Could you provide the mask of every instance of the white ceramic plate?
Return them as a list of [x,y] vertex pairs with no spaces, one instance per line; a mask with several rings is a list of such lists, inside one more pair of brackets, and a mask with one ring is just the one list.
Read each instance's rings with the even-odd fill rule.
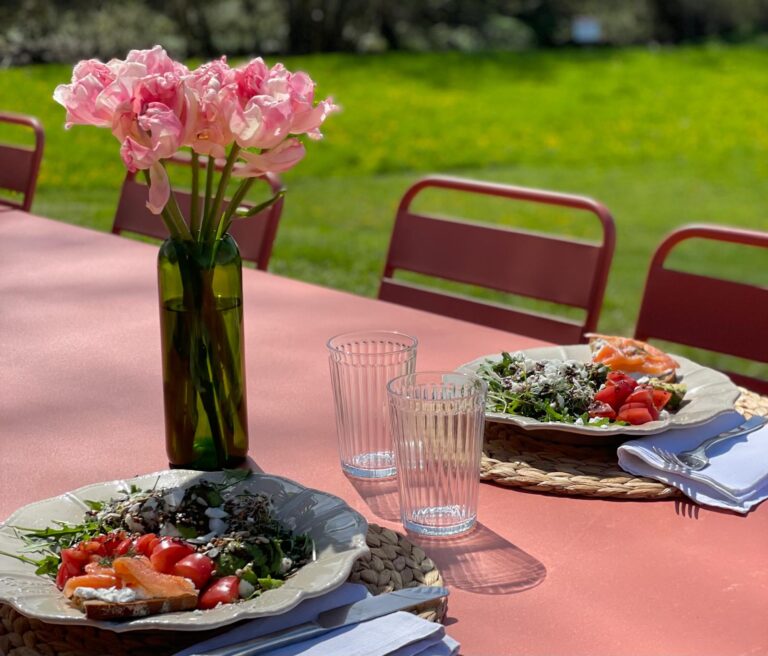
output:
[[[367,524],[365,519],[339,498],[323,492],[307,488],[281,477],[255,473],[232,489],[265,494],[272,499],[277,518],[285,526],[296,533],[309,533],[315,542],[316,559],[301,568],[279,588],[271,590],[252,600],[203,611],[191,611],[162,614],[120,622],[90,621],[81,612],[71,607],[51,579],[34,575],[35,567],[15,559],[0,555],[0,601],[7,602],[23,614],[49,623],[88,625],[120,632],[153,629],[196,631],[217,628],[240,620],[278,614],[288,611],[304,599],[324,594],[345,582],[356,559],[369,552],[366,543]],[[90,485],[60,496],[33,503],[18,510],[0,527],[0,551],[18,553],[24,544],[11,527],[45,528],[55,520],[79,524],[87,507],[82,500],[108,500],[133,484],[141,488],[187,486],[203,480],[222,481],[222,473],[206,473],[183,470],[170,470],[128,479]]]
[[[726,375],[709,368],[701,366],[685,358],[673,355],[680,365],[678,372],[678,381],[687,384],[687,390],[682,407],[674,413],[663,412],[658,420],[637,426],[609,425],[602,427],[551,422],[543,422],[523,416],[486,411],[486,420],[511,424],[529,431],[553,431],[591,436],[609,436],[613,435],[640,436],[658,433],[668,429],[691,427],[703,424],[726,412],[731,411],[740,394],[739,390]],[[534,360],[546,359],[590,361],[590,351],[588,345],[570,345],[566,346],[536,348],[521,351]],[[502,359],[500,353],[482,357],[461,366],[459,370],[475,373],[481,364],[488,360],[498,363]]]

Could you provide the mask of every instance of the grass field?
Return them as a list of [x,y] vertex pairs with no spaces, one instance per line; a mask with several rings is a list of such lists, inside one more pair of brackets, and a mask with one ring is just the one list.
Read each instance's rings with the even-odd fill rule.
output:
[[[703,47],[672,50],[561,51],[520,54],[395,54],[371,56],[327,55],[287,59],[287,66],[307,70],[319,82],[319,94],[332,94],[344,111],[328,120],[325,141],[310,145],[308,158],[285,177],[289,191],[270,269],[278,273],[363,294],[375,295],[397,202],[404,189],[424,173],[438,172],[586,194],[603,201],[613,212],[617,223],[618,243],[599,329],[608,332],[632,333],[649,256],[661,237],[675,226],[694,220],[768,229],[768,123],[768,49]],[[69,80],[70,66],[47,65],[0,71],[0,107],[40,116],[47,130],[47,148],[34,211],[47,216],[104,229],[110,226],[123,171],[117,144],[107,131],[83,127],[63,130],[64,111],[50,99],[55,84]],[[426,200],[430,207],[488,221],[559,230],[566,226],[564,215],[496,204],[468,204],[455,198]],[[698,270],[718,269],[738,278],[746,268],[752,279],[768,285],[768,262],[764,254],[752,254],[745,260],[733,250],[696,248],[683,254],[688,266]],[[589,221],[577,215],[574,229],[578,234],[593,235]]]

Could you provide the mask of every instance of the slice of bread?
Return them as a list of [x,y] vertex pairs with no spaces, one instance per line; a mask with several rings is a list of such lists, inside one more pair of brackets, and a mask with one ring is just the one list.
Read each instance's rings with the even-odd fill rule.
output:
[[136,618],[156,614],[195,609],[198,597],[197,592],[165,598],[152,598],[120,603],[97,600],[84,600],[75,596],[70,600],[74,605],[85,613],[88,619],[99,620],[112,620]]

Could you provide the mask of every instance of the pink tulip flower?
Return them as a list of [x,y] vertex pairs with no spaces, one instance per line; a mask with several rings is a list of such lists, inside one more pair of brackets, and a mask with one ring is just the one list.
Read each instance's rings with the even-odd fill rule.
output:
[[189,72],[186,66],[170,58],[164,48],[156,44],[153,48],[145,50],[130,50],[125,61],[126,64],[141,64],[145,69],[145,74],[152,75],[162,75],[168,73],[172,73],[178,75],[184,75]]
[[269,70],[261,57],[252,60],[245,66],[237,68],[234,72],[237,85],[238,96],[242,105],[245,106],[252,97],[265,94],[264,83],[269,74]]
[[235,71],[227,65],[226,58],[223,57],[198,68],[185,78],[185,86],[195,103],[195,116],[190,125],[185,143],[198,153],[218,157],[225,157],[226,149],[234,140],[230,126],[230,119],[238,104]]
[[152,212],[157,214],[161,213],[170,196],[170,186],[167,174],[160,161],[168,158],[177,152],[181,145],[184,128],[176,114],[166,106],[159,103],[152,103],[146,109],[145,113],[137,119],[137,124],[140,131],[139,140],[127,135],[121,146],[121,156],[127,168],[132,172],[149,168],[151,181],[149,200],[147,205]]
[[298,163],[305,156],[305,147],[297,138],[291,138],[284,141],[276,147],[260,154],[243,151],[240,156],[245,160],[245,164],[235,169],[233,176],[238,177],[256,177],[268,172],[277,173],[287,171]]
[[112,115],[108,108],[103,107],[98,104],[99,97],[114,81],[114,77],[109,67],[98,60],[93,59],[82,61],[74,67],[71,84],[58,85],[54,92],[54,100],[65,107],[67,111],[65,127],[69,128],[74,125],[91,125],[99,127],[110,127],[112,120]]
[[252,97],[243,108],[236,107],[230,122],[230,127],[239,146],[243,148],[253,148],[266,149],[273,148],[288,137],[291,123],[291,108],[288,99],[280,100],[268,95]]

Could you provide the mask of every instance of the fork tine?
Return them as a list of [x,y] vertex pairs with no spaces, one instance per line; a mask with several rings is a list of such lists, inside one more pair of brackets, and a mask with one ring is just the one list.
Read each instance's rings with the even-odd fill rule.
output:
[[674,467],[681,467],[680,462],[676,459],[672,453],[661,448],[657,446],[653,446],[652,449],[655,454],[665,463]]
[[[653,445],[652,449],[661,459],[668,466],[671,473],[688,474],[692,474],[691,469],[678,461],[675,454]],[[740,504],[742,500],[725,487],[713,479],[702,474],[697,475],[706,481],[714,488],[733,502]],[[690,483],[683,483],[679,487],[687,496],[692,497]]]

